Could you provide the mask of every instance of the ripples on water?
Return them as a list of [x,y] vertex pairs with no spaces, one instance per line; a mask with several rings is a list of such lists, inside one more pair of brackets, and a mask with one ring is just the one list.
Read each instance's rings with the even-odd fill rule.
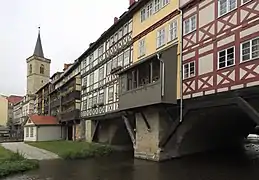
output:
[[38,170],[29,172],[26,174],[5,179],[8,180],[256,180],[259,176],[259,144],[251,143],[245,145],[245,151],[229,152],[219,152],[206,154],[202,154],[169,161],[161,163],[148,162],[146,161],[133,159],[133,155],[126,154],[122,154],[111,157],[103,158],[91,159],[83,161],[64,161],[60,160],[42,161]]

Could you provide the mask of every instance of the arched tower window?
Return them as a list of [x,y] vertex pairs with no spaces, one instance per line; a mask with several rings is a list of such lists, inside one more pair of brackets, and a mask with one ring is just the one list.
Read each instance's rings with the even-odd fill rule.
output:
[[31,75],[32,71],[32,64],[30,64],[29,67],[29,72]]
[[44,74],[44,66],[45,65],[41,64],[40,69],[40,74]]

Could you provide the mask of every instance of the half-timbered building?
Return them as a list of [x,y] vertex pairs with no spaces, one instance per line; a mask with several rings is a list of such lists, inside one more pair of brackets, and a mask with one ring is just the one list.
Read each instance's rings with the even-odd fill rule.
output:
[[183,94],[185,99],[190,98],[218,93],[248,87],[259,85],[259,30],[259,0],[214,0],[192,1],[181,0],[181,6],[183,13],[183,89]]
[[114,23],[108,30],[104,32],[98,40],[91,44],[85,53],[80,57],[81,61],[82,90],[82,101],[81,116],[86,119],[91,119],[95,116],[100,116],[117,111],[118,111],[118,75],[115,74],[116,71],[120,70],[125,67],[129,66],[132,62],[132,45],[131,41],[132,27],[132,20],[130,15],[126,12],[119,18],[114,18]]

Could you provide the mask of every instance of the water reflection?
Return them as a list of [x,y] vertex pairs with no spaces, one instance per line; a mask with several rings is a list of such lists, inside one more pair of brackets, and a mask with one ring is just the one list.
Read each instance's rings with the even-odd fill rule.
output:
[[253,180],[259,177],[259,144],[247,144],[245,147],[246,151],[226,152],[219,152],[206,154],[202,154],[160,163],[149,162],[141,160],[137,160],[133,159],[132,154],[120,154],[115,156],[104,158],[91,159],[83,161],[65,161],[61,160],[47,161],[42,161],[39,170],[29,172],[26,174],[5,179],[8,180],[87,180],[164,180],[233,180]]

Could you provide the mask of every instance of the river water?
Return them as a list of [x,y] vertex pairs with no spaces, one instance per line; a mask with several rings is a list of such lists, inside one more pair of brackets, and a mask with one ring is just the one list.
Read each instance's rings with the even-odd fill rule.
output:
[[25,174],[7,178],[4,180],[255,180],[259,178],[259,144],[255,143],[249,143],[245,145],[244,150],[240,150],[233,152],[216,152],[196,155],[172,160],[160,163],[150,162],[142,160],[138,160],[134,159],[132,154],[122,153],[114,155],[109,157],[76,161],[53,160],[49,161],[41,161],[39,170],[28,172]]

